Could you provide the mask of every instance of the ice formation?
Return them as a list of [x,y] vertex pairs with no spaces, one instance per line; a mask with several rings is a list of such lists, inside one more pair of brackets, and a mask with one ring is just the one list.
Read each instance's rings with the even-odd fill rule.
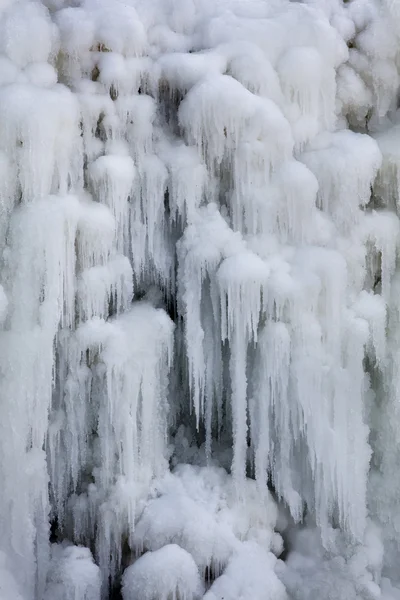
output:
[[400,206],[400,4],[391,0],[0,0],[0,600],[200,600],[281,600],[292,599],[396,600],[400,598],[399,444],[400,328],[399,292]]

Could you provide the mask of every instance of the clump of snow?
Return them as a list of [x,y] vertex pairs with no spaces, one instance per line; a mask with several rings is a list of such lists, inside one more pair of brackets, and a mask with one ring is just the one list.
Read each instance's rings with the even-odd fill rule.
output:
[[19,67],[24,67],[30,63],[45,63],[56,50],[58,33],[56,26],[51,20],[46,8],[39,2],[19,3],[13,4],[2,14],[1,25],[1,50],[11,61]]
[[157,550],[168,544],[177,544],[191,554],[202,575],[209,569],[216,575],[220,574],[243,541],[248,539],[258,543],[268,551],[281,552],[281,537],[273,532],[277,516],[277,510],[274,502],[269,494],[260,494],[254,481],[245,479],[242,499],[237,500],[234,481],[224,469],[212,467],[192,467],[188,465],[180,465],[173,474],[169,474],[155,489],[157,496],[146,505],[133,533],[133,543],[139,552]]
[[274,571],[276,557],[272,554],[266,552],[256,545],[250,542],[245,542],[240,547],[238,551],[233,557],[222,575],[218,577],[204,597],[204,600],[234,600],[239,597],[245,600],[286,600],[288,597],[284,586],[278,578]]
[[67,545],[64,547],[54,545],[52,561],[50,566],[44,600],[98,600],[100,596],[101,580],[100,570],[94,562],[89,548]]
[[[381,153],[377,144],[371,137],[345,130],[331,134],[325,133],[315,139],[308,149],[301,155],[301,159],[317,177],[319,184],[318,201],[322,210],[331,214],[334,221],[340,229],[352,226],[359,219],[359,210],[367,205],[370,199],[371,187],[382,161]],[[346,194],[346,204],[339,201]]]
[[203,585],[196,564],[190,554],[175,544],[169,544],[153,552],[147,552],[124,571],[122,593],[124,600],[176,600],[180,599],[191,600],[197,600],[203,596]]

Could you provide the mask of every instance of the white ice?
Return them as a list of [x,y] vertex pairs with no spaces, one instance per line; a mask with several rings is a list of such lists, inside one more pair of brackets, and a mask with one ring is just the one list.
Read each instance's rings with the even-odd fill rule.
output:
[[400,597],[399,445],[400,327],[399,294],[400,204],[399,99],[400,77],[400,10],[395,0],[125,0],[0,0],[0,600],[104,600],[122,588],[123,599],[236,600],[333,599],[396,600]]

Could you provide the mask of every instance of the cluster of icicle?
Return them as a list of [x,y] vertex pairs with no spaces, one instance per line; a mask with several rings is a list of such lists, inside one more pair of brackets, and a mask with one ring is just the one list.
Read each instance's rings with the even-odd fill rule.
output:
[[[246,474],[252,467],[261,497],[270,483],[297,523],[307,507],[326,542],[333,524],[354,541],[363,541],[368,514],[380,520],[391,548],[400,540],[400,523],[393,507],[400,490],[400,478],[392,473],[398,462],[400,359],[399,275],[395,268],[400,239],[400,120],[397,110],[400,56],[400,14],[394,1],[356,0],[261,1],[151,0],[0,0],[0,550],[24,600],[57,597],[57,566],[50,570],[50,522],[75,543],[90,547],[103,576],[103,594],[120,571],[124,543],[135,553],[135,523],[153,480],[168,471],[168,432],[178,415],[192,415],[194,426],[205,431],[205,454],[211,459],[215,439],[232,436],[232,476],[237,497],[245,496]],[[66,599],[98,599],[98,575],[88,550],[66,547],[55,565],[86,562],[89,589],[74,589]],[[185,562],[193,587],[186,600],[201,593],[192,562],[174,545],[166,563],[166,572]],[[150,558],[136,579],[134,570],[126,578],[126,598],[140,598],[134,591],[152,564]]]

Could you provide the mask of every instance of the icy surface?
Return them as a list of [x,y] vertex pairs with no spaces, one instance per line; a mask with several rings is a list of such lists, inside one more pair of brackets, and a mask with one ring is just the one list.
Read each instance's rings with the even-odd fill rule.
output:
[[400,334],[400,218],[400,4],[395,0],[0,0],[0,600],[97,600],[121,596],[126,600],[306,600],[398,600],[400,596],[399,444]]

